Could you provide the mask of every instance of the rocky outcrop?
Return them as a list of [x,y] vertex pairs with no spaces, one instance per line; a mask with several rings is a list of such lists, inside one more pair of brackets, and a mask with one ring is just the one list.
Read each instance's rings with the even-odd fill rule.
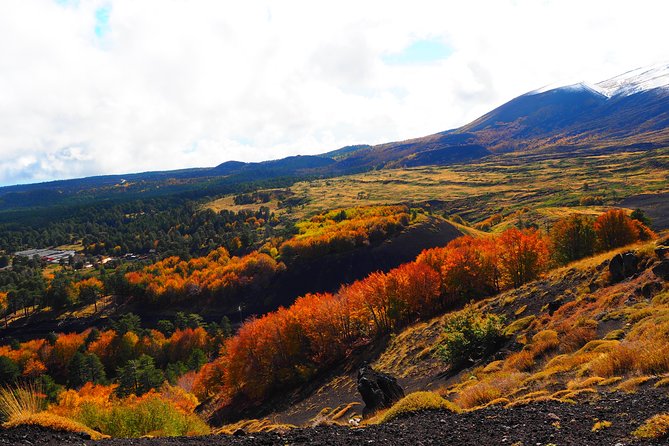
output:
[[395,378],[387,374],[373,370],[368,364],[364,364],[358,371],[357,383],[357,387],[365,404],[363,411],[363,417],[367,417],[380,409],[391,407],[393,403],[404,397],[404,391]]
[[659,263],[652,269],[653,273],[658,277],[663,279],[664,281],[669,280],[669,259],[664,259]]
[[611,259],[609,263],[609,270],[611,281],[615,283],[632,276],[638,271],[639,259],[633,252],[626,252],[628,253],[618,254]]

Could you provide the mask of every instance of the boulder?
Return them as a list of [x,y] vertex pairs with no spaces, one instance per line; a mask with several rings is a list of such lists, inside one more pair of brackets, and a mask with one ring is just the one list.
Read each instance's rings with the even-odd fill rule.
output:
[[667,258],[669,254],[669,246],[657,246],[655,249],[655,253],[657,257],[661,260]]
[[641,295],[647,299],[651,298],[658,292],[662,289],[661,283],[657,282],[650,282],[643,285],[639,291]]
[[628,252],[623,254],[618,254],[611,259],[609,263],[609,273],[613,282],[617,282],[622,280],[635,274],[638,270],[639,259],[633,252]]
[[669,259],[664,259],[659,263],[652,269],[653,273],[658,277],[664,279],[665,281],[669,280]]
[[397,382],[396,378],[384,373],[375,371],[371,366],[365,364],[358,370],[357,387],[365,404],[363,411],[363,417],[366,418],[371,414],[381,409],[390,407],[397,401],[405,396],[402,388]]

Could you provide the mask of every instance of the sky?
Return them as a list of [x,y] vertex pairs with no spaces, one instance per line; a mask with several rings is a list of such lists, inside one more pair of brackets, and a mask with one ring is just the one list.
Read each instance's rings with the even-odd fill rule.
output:
[[374,144],[422,136],[461,126],[514,97],[547,84],[580,80],[600,81],[637,67],[669,60],[666,25],[669,7],[666,1],[510,0],[425,1],[207,0],[0,0],[0,186],[103,174],[213,166],[228,160],[258,161],[298,154],[317,154],[354,144]]

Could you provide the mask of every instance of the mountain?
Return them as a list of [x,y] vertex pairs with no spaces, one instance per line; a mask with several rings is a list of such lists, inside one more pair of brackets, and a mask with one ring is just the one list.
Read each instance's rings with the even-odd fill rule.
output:
[[[349,173],[371,169],[471,162],[489,155],[510,152],[534,154],[551,154],[585,150],[604,151],[635,149],[646,149],[669,144],[669,64],[659,64],[650,67],[640,68],[595,84],[581,83],[531,91],[500,106],[470,123],[458,128],[419,138],[371,146],[367,145],[351,146],[319,155],[335,162],[309,165],[310,170],[302,168],[302,173]],[[259,169],[262,163],[240,165],[237,172]],[[283,168],[291,159],[271,162]]]
[[90,190],[112,196],[129,192],[159,194],[180,192],[214,194],[232,190],[231,186],[250,181],[348,174],[374,169],[473,162],[490,155],[510,152],[548,157],[565,156],[578,152],[603,153],[622,150],[649,149],[669,144],[669,63],[636,69],[596,84],[581,83],[532,91],[513,99],[462,127],[419,138],[371,146],[363,145],[350,146],[315,156],[293,156],[282,159],[255,163],[229,161],[212,168],[95,177],[38,184],[14,186],[0,188],[0,208],[37,205],[45,201],[55,203]]

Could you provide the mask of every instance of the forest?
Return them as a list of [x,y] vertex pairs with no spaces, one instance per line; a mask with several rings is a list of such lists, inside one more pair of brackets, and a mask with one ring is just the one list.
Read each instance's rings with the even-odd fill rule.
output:
[[[160,404],[164,413],[179,418],[180,433],[207,431],[194,414],[198,402],[215,401],[219,409],[236,401],[262,401],[280,390],[300,385],[344,360],[357,348],[411,324],[533,281],[550,269],[601,252],[655,237],[638,212],[633,219],[624,210],[612,209],[596,217],[575,213],[561,218],[547,233],[531,228],[509,228],[500,233],[477,237],[463,236],[445,246],[425,250],[415,260],[387,272],[376,272],[363,279],[341,287],[336,293],[306,294],[284,309],[248,319],[235,330],[228,319],[207,323],[197,314],[178,313],[173,320],[161,320],[153,327],[144,327],[139,316],[129,313],[111,321],[106,329],[90,329],[77,333],[52,333],[46,338],[20,342],[9,339],[0,349],[0,382],[5,383],[20,381],[38,382],[51,404],[50,413],[75,420],[104,433],[113,431],[102,423],[104,411],[125,410],[136,415],[135,408]],[[136,287],[148,299],[183,299],[198,293],[222,296],[230,286],[267,286],[267,278],[281,268],[282,244],[269,253],[255,252],[239,258],[230,256],[225,248],[219,248],[202,257],[184,260],[172,256],[135,271],[115,274],[129,286]],[[349,208],[320,214],[298,225],[296,240],[311,240],[310,246],[323,244],[325,248],[304,250],[306,256],[342,247],[331,242],[341,237],[368,242],[382,234],[386,236],[412,220],[408,207]],[[90,277],[66,285],[81,301],[108,292],[106,282]],[[56,275],[44,288],[51,297],[61,285]],[[0,293],[0,305],[8,306],[12,291]]]

